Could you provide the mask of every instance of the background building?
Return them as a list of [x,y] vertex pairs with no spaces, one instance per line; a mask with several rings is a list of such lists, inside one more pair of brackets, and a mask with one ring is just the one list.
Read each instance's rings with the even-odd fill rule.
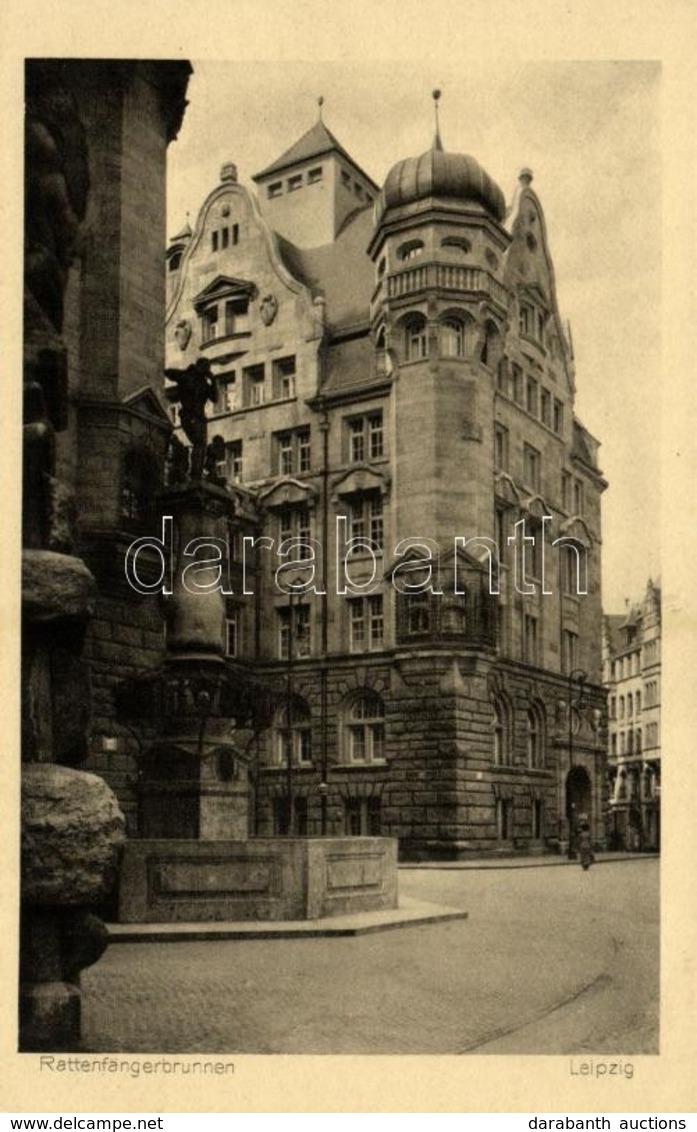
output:
[[[542,206],[523,170],[512,205],[472,157],[443,151],[439,135],[423,155],[397,162],[379,191],[320,120],[296,144],[254,178],[258,195],[239,184],[234,163],[225,164],[192,229],[187,225],[167,248],[166,366],[183,369],[200,356],[209,359],[219,387],[208,431],[225,445],[218,468],[240,503],[231,534],[232,562],[226,629],[229,663],[265,676],[279,691],[274,725],[258,739],[254,831],[380,833],[399,836],[403,855],[454,857],[474,851],[540,850],[565,844],[576,813],[589,813],[596,841],[604,840],[605,762],[600,654],[600,495],[605,486],[597,461],[598,443],[574,416],[575,379],[570,338],[560,319]],[[284,576],[307,580],[313,567],[317,591],[288,597],[278,579],[280,545],[296,563]],[[410,593],[404,582],[405,561],[413,566],[412,580],[428,582],[424,548],[440,558],[428,592]],[[491,593],[489,565],[493,543],[500,547],[500,594]],[[262,539],[246,558],[244,587],[241,563],[244,534]]]
[[609,839],[615,847],[631,849],[660,849],[660,796],[661,774],[660,725],[661,677],[661,587],[649,579],[643,601],[628,607],[624,615],[609,615],[604,618],[603,647],[604,678],[609,694],[609,732],[608,767],[610,787],[609,810]]

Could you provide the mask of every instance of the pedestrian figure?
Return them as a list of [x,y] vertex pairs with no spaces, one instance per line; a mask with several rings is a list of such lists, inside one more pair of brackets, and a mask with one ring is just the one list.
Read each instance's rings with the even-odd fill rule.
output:
[[583,870],[587,871],[594,860],[594,855],[592,851],[590,825],[586,815],[580,815],[579,820],[578,845],[580,861]]

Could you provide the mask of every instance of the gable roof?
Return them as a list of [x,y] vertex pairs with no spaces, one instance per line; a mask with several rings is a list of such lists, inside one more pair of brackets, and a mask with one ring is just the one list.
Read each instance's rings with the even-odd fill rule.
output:
[[377,192],[379,188],[375,183],[359,166],[320,119],[303,136],[272,163],[252,178],[255,182],[293,166],[333,152],[339,155],[366,178]]

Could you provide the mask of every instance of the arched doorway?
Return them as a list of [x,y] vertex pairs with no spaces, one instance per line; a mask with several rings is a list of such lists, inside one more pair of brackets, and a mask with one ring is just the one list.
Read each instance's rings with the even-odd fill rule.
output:
[[592,791],[591,780],[585,768],[577,765],[569,771],[566,781],[566,815],[569,825],[570,839],[575,842],[578,821],[581,814],[585,815],[590,825],[591,830],[593,829],[592,812]]

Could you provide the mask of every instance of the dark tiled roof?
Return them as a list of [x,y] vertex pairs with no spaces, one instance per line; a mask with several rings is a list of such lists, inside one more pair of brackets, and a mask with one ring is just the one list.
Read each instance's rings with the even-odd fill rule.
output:
[[366,323],[369,317],[369,301],[375,284],[374,269],[366,250],[372,231],[372,208],[365,207],[355,211],[347,220],[333,243],[310,249],[299,248],[276,233],[277,245],[282,258],[291,273],[309,287],[314,297],[322,294],[326,303],[326,318],[330,328],[334,330]]
[[334,396],[344,393],[357,393],[362,390],[370,391],[371,387],[384,385],[386,377],[375,368],[375,355],[371,338],[367,332],[363,336],[332,344],[329,349],[328,379],[320,391],[325,395]]

